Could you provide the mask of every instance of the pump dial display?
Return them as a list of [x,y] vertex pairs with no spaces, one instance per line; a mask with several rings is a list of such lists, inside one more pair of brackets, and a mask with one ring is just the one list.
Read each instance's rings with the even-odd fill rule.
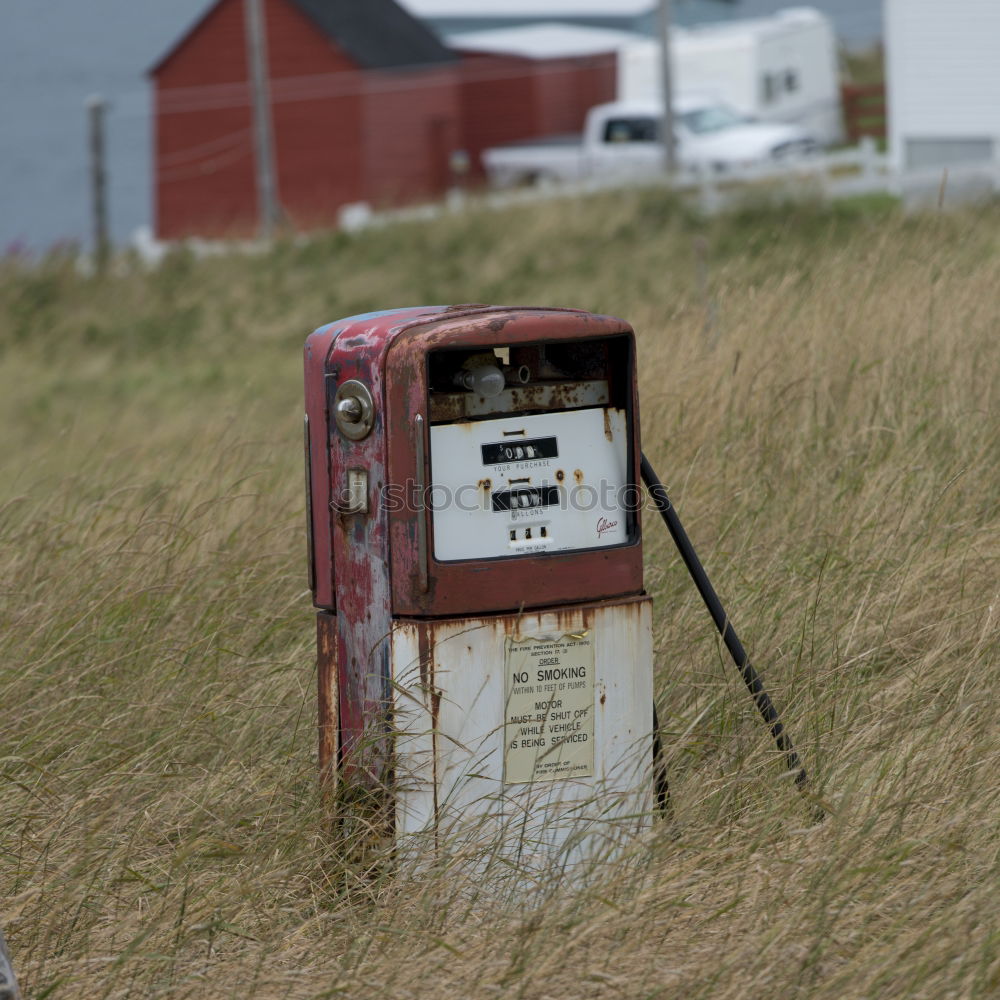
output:
[[555,436],[530,440],[520,440],[513,436],[511,440],[481,446],[483,465],[491,465],[529,461],[537,459],[558,457],[558,444]]
[[492,510],[498,512],[509,511],[520,512],[558,505],[560,501],[560,492],[557,486],[543,486],[535,488],[531,487],[514,489],[492,493]]
[[592,407],[578,410],[431,425],[430,435],[432,485],[429,494],[434,534],[434,556],[441,562],[603,547],[622,544],[628,540],[627,417],[619,408]]

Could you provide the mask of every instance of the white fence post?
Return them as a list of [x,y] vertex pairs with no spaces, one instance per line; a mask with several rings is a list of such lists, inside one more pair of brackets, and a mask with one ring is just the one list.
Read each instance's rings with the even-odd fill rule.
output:
[[876,146],[875,139],[870,136],[864,136],[860,138],[859,149],[861,156],[862,175],[866,181],[870,181],[874,178],[876,171]]
[[715,180],[714,169],[711,164],[700,162],[695,168],[701,211],[706,215],[713,215],[719,210],[719,198]]

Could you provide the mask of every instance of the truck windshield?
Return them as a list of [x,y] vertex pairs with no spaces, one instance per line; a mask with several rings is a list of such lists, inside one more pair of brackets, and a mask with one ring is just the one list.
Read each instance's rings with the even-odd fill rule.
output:
[[704,106],[691,111],[681,113],[679,117],[684,124],[692,133],[701,134],[712,132],[747,124],[750,120],[734,110],[723,105]]

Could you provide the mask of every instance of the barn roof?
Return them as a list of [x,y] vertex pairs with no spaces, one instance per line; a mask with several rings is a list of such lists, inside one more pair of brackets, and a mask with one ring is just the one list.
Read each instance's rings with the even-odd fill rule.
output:
[[[287,0],[302,13],[332,42],[365,69],[379,69],[447,63],[459,59],[428,27],[393,0]],[[217,0],[209,4],[198,19],[161,57],[147,72],[154,74],[179,50],[209,16],[224,0]]]
[[524,16],[535,18],[557,19],[561,16],[635,16],[647,13],[655,8],[657,0],[473,0],[401,0],[405,6],[418,17],[464,16],[475,17],[506,16]]
[[457,56],[443,44],[432,31],[393,0],[291,0],[317,27],[364,68],[378,69],[455,61]]

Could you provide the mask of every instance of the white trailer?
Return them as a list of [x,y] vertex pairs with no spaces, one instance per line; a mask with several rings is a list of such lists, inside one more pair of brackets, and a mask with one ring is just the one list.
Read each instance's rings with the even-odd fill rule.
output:
[[[708,93],[744,114],[765,121],[797,124],[826,145],[841,141],[843,135],[835,33],[830,19],[811,7],[788,8],[771,17],[742,20],[673,30],[671,47],[674,85],[678,91]],[[659,100],[662,91],[659,41],[644,38],[624,45],[618,52],[618,99],[625,101]]]

